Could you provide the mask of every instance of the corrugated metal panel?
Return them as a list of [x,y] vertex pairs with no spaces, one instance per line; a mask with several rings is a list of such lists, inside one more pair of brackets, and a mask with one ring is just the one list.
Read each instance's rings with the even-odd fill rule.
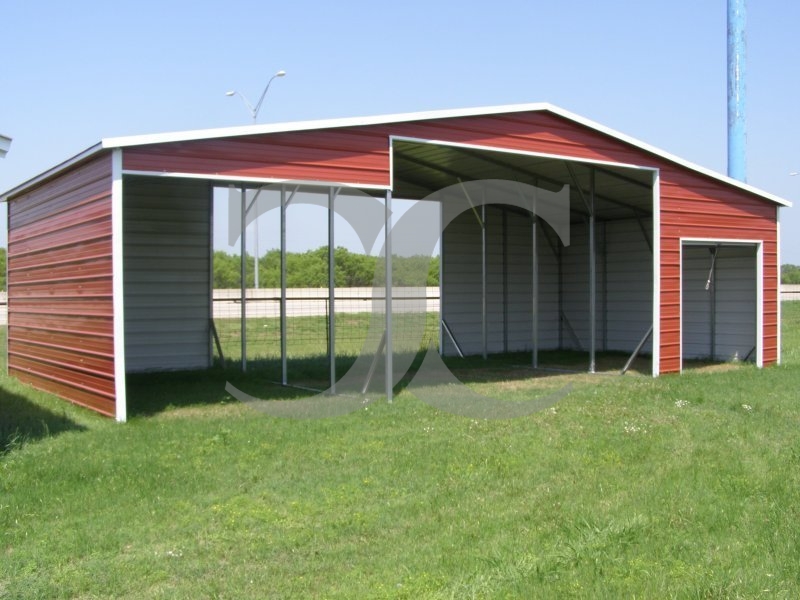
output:
[[764,335],[762,340],[764,364],[771,364],[777,361],[778,326],[777,263],[777,218],[775,206],[744,191],[727,187],[700,175],[679,170],[666,164],[661,176],[661,217],[662,221],[661,242],[661,373],[680,371],[681,330],[680,289],[680,238],[748,240],[763,240]]
[[[679,238],[683,236],[765,240],[764,265],[764,363],[769,364],[777,359],[777,311],[776,280],[777,254],[770,246],[776,239],[775,205],[752,193],[732,187],[616,138],[552,113],[536,111],[529,112],[448,118],[343,128],[333,130],[270,134],[245,138],[168,143],[126,149],[124,168],[134,170],[203,173],[234,177],[238,176],[338,181],[368,184],[389,185],[388,135],[452,142],[646,166],[660,170],[662,222],[661,240],[661,272],[660,373],[680,370]],[[583,312],[576,303],[576,312]]]
[[[714,294],[705,289],[711,268],[712,255],[708,247],[683,246],[683,270],[682,353],[684,359],[709,358],[720,360],[743,359],[752,353],[756,343],[756,248],[723,246],[718,249],[715,264]],[[712,298],[715,303],[715,321],[712,326]],[[713,357],[712,352],[712,330],[714,334]]]
[[[528,215],[490,205],[486,210],[487,240],[487,331],[488,349],[489,353],[527,351],[532,349],[532,221]],[[465,354],[481,354],[482,348],[481,300],[482,296],[481,269],[481,229],[473,212],[467,211],[455,218],[445,231],[443,247],[443,315]],[[538,239],[539,269],[539,347],[543,350],[558,348],[558,277],[557,258],[540,229]],[[456,354],[446,335],[443,352],[447,355]]]
[[[605,223],[605,242],[607,273],[605,280],[608,289],[604,294],[606,302],[607,339],[605,345],[608,350],[631,352],[637,345],[653,323],[653,265],[652,252],[641,226],[647,231],[648,238],[652,241],[652,219],[643,219],[641,224],[635,220],[616,221]],[[652,353],[652,337],[643,348],[643,352]]]
[[343,129],[270,134],[258,136],[167,143],[127,148],[123,158],[124,170],[208,174],[233,178],[242,177],[299,179],[378,185],[389,185],[389,154],[388,139],[389,135],[463,143],[635,164],[642,161],[642,151],[558,116],[541,112],[494,115],[342,128]]
[[111,160],[107,153],[9,201],[9,246],[8,250],[9,326],[8,334],[9,372],[23,381],[108,415],[115,415],[111,246]]
[[210,364],[209,343],[209,321],[211,313],[210,281],[211,189],[205,181],[125,177],[124,228],[125,314],[126,369],[132,371],[207,368]]

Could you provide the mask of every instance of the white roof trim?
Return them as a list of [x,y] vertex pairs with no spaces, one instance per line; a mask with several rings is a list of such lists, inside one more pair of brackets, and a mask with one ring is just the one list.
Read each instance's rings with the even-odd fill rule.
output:
[[360,117],[303,121],[176,132],[149,135],[108,138],[102,140],[103,148],[112,148],[184,141],[265,134],[282,133],[323,129],[366,126],[384,124],[438,119],[533,111],[552,110],[556,108],[546,103],[533,103],[488,107],[429,111]]
[[634,146],[668,161],[733,186],[770,200],[780,205],[790,207],[792,206],[791,202],[780,197],[735,179],[728,177],[717,172],[686,160],[632,137],[560,108],[552,106],[548,110],[553,113]]
[[681,158],[627,135],[548,103],[529,103],[500,106],[431,111],[363,117],[294,122],[187,131],[136,136],[105,138],[97,145],[5,193],[0,196],[0,201],[4,201],[10,196],[101,150],[165,143],[302,131],[375,125],[427,120],[540,111],[551,113],[633,146],[667,161],[769,200],[781,206],[792,206],[789,201]]
[[691,162],[627,135],[571,112],[548,103],[530,103],[484,107],[404,113],[377,116],[305,121],[189,131],[102,139],[102,148],[113,148],[195,140],[324,129],[363,126],[427,120],[525,112],[544,111],[552,113],[645,151],[673,163],[772,201],[780,205],[790,207],[791,202],[742,182]]

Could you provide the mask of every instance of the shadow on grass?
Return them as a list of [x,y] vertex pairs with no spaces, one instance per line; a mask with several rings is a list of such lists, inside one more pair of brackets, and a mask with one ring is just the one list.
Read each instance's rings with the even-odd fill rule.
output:
[[238,401],[232,398],[225,388],[228,381],[236,386],[247,385],[248,393],[267,400],[283,400],[308,397],[308,391],[290,387],[285,387],[276,382],[269,369],[260,369],[258,362],[249,364],[247,373],[242,373],[239,366],[216,366],[207,370],[128,374],[127,379],[127,391],[128,413],[130,417],[154,415],[167,410],[192,406],[208,406],[229,404]]
[[39,406],[23,396],[12,393],[0,386],[0,456],[27,443],[68,431],[85,431],[85,427],[76,423],[64,414],[59,414]]
[[[211,406],[236,402],[225,389],[228,382],[252,396],[264,400],[285,400],[306,398],[329,388],[330,365],[326,356],[314,356],[288,360],[289,386],[281,386],[281,362],[274,359],[249,360],[244,374],[238,361],[228,361],[205,371],[129,374],[127,380],[128,412],[131,417],[152,415],[168,410],[192,406]],[[479,356],[460,358],[447,357],[444,362],[462,383],[486,383],[546,379],[571,373],[578,375],[585,374],[588,368],[588,353],[567,351],[552,351],[540,353],[541,369],[531,369],[531,353],[514,353],[490,355],[486,360]],[[617,373],[628,357],[625,353],[597,353],[597,372]],[[415,355],[408,372],[394,388],[398,394],[407,387],[424,358],[424,351]],[[381,358],[376,365],[374,377],[369,388],[371,394],[380,393],[384,386],[384,362]],[[356,361],[356,356],[337,357],[336,371],[340,378]],[[634,363],[633,372],[650,374],[650,357],[641,357]]]

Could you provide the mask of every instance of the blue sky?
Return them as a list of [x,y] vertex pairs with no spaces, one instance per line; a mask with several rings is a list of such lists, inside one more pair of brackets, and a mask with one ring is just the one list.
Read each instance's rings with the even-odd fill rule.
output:
[[[288,76],[274,82],[260,115],[260,123],[544,101],[553,103],[716,171],[726,171],[726,0],[653,2],[524,1],[468,2],[407,0],[401,3],[366,2],[174,1],[63,2],[30,0],[0,4],[4,54],[0,69],[0,132],[15,138],[10,153],[0,164],[0,190],[6,190],[106,137],[247,124],[250,118],[238,98],[226,98],[224,92],[235,87],[255,101],[271,73],[284,68]],[[748,182],[794,202],[800,200],[800,178],[788,174],[800,170],[800,44],[797,40],[800,4],[783,0],[762,0],[748,5]],[[800,264],[800,207],[782,210],[783,261]],[[5,229],[0,227],[0,246],[6,243]]]

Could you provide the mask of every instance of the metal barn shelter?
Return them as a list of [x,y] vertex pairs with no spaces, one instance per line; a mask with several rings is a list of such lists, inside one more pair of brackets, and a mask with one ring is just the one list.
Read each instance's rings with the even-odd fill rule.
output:
[[[588,353],[592,371],[595,350],[633,351],[640,345],[652,358],[652,376],[680,371],[685,357],[749,358],[761,366],[780,362],[779,209],[789,202],[691,163],[546,103],[360,118],[254,126],[107,139],[0,196],[8,205],[8,373],[32,385],[121,420],[127,417],[126,374],[134,371],[209,367],[214,359],[210,332],[213,186],[254,187],[268,183],[301,184],[329,195],[344,185],[382,199],[388,220],[392,198],[421,199],[446,186],[481,179],[508,180],[557,189],[569,186],[570,243],[567,247],[539,220],[503,206],[491,205],[461,214],[445,229],[442,241],[441,317],[449,332],[440,336],[441,352],[475,354],[521,350],[578,349]],[[391,335],[387,341],[387,375],[391,375]],[[155,317],[169,313],[173,331]],[[397,377],[386,377],[387,396]]]

